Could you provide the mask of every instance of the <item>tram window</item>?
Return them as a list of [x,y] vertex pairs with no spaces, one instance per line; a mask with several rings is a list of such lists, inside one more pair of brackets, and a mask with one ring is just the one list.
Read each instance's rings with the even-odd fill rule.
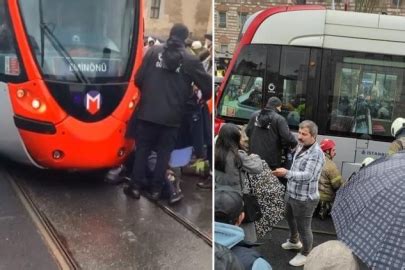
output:
[[306,90],[310,50],[307,48],[302,48],[283,46],[281,53],[280,69],[279,76],[281,80],[282,93],[278,93],[283,104],[281,113],[287,120],[290,126],[297,127],[300,122],[306,118],[306,102],[307,90]]
[[333,92],[329,99],[330,117],[329,130],[347,133],[375,135],[388,137],[391,136],[390,127],[393,120],[400,116],[403,116],[405,112],[402,105],[405,101],[404,89],[405,63],[405,57],[394,56],[368,55],[365,59],[363,53],[357,57],[351,57],[357,53],[350,53],[350,57],[334,57],[335,72],[333,86]]
[[0,75],[7,76],[19,76],[21,72],[20,67],[15,48],[15,44],[13,40],[11,22],[10,24],[9,18],[7,14],[5,0],[0,0]]
[[94,83],[107,81],[112,82],[120,82],[130,75],[130,65],[131,52],[136,42],[133,43],[136,18],[134,18],[136,10],[135,1],[128,1],[90,0],[86,1],[76,0],[63,1],[43,0],[39,6],[38,1],[25,1],[19,0],[23,18],[34,54],[45,79],[68,81],[90,82]]
[[263,80],[265,72],[267,49],[265,45],[250,45],[243,48],[233,69],[230,78],[222,95],[218,112],[223,116],[234,117],[246,119],[249,119],[253,112],[261,108],[263,96]]

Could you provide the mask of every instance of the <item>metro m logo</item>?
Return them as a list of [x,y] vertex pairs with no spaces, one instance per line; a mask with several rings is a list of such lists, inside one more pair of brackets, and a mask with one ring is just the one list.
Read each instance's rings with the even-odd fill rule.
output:
[[100,92],[92,90],[94,91],[89,91],[86,95],[85,100],[85,104],[86,110],[90,113],[94,115],[95,114],[100,110],[102,101],[101,97]]

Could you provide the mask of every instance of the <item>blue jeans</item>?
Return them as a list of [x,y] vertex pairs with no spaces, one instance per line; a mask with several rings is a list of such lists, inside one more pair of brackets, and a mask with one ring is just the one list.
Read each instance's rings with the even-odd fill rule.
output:
[[312,249],[313,241],[313,234],[311,228],[312,219],[315,208],[316,209],[319,199],[303,201],[301,201],[291,198],[286,194],[286,218],[290,231],[290,243],[298,243],[300,235],[303,244],[303,248],[301,250],[301,254],[307,256]]

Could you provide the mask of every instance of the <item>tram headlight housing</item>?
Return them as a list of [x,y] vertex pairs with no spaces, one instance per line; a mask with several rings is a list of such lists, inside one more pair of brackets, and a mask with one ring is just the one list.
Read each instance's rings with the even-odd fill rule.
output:
[[22,98],[26,95],[26,91],[23,89],[18,89],[16,93],[16,94],[18,98]]

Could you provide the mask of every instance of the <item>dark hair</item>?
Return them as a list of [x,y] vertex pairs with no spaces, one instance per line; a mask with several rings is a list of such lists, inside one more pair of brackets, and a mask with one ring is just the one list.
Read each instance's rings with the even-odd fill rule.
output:
[[[240,214],[236,217],[232,218],[228,215],[222,212],[216,211],[214,216],[215,222],[218,222],[227,224],[234,225],[238,222]],[[243,212],[242,210],[241,213]]]
[[239,168],[243,165],[239,155],[238,150],[242,148],[240,145],[241,135],[239,127],[231,123],[227,123],[222,126],[219,132],[218,137],[216,141],[215,148],[215,169],[220,171],[225,172],[226,162],[226,158],[229,152],[234,153],[234,163],[237,168]]

